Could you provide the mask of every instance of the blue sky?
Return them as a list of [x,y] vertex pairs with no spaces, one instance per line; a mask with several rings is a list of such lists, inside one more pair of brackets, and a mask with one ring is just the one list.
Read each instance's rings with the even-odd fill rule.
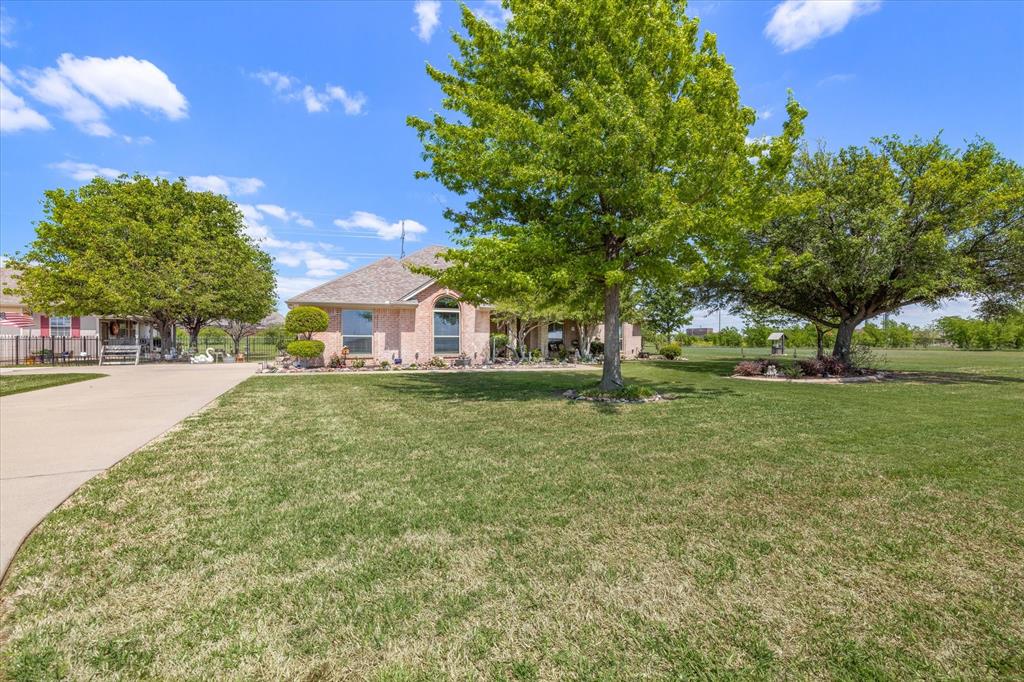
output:
[[[460,7],[454,2],[391,2],[315,3],[2,3],[0,42],[3,87],[0,102],[0,253],[17,251],[31,240],[43,190],[122,171],[187,177],[194,186],[225,192],[243,207],[251,230],[276,258],[283,298],[384,255],[398,255],[397,225],[404,220],[411,241],[406,246],[448,242],[443,206],[460,200],[432,182],[412,178],[421,166],[419,142],[404,121],[409,114],[427,115],[440,105],[439,91],[423,70],[426,62],[446,66]],[[836,146],[865,143],[870,137],[889,133],[930,136],[940,131],[951,145],[980,134],[993,141],[1005,155],[1024,163],[1024,2],[790,2],[698,2],[690,5],[736,70],[743,100],[761,114],[753,134],[774,134],[781,126],[787,87],[809,111],[806,139]],[[504,12],[496,2],[470,2],[468,6],[500,25]],[[942,313],[911,309],[901,319],[918,323]],[[718,327],[716,313],[699,313],[694,324]],[[966,314],[966,302],[951,302],[944,311]]]

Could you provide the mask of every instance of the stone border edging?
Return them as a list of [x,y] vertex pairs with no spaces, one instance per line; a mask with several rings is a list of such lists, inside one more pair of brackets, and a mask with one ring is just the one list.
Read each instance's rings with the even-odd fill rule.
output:
[[790,378],[782,376],[773,377],[759,376],[730,375],[728,378],[745,380],[780,383],[817,384],[873,383],[893,378],[887,375],[881,374],[874,375],[847,377],[828,377]]
[[600,370],[602,365],[574,364],[558,366],[503,367],[473,368],[425,368],[394,370],[367,369],[359,370],[298,370],[271,372],[256,371],[252,376],[257,377],[290,376],[385,375],[397,375],[431,373],[444,374],[511,372],[567,371],[588,370]]

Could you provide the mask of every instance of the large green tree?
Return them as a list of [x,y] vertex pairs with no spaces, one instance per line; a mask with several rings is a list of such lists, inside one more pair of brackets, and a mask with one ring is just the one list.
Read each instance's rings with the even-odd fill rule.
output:
[[658,286],[651,284],[642,284],[636,293],[636,306],[635,317],[644,329],[669,338],[693,320],[692,311],[697,302],[697,295],[694,289],[682,282],[673,282],[666,285]]
[[725,276],[730,290],[751,305],[770,305],[803,317],[818,326],[837,330],[833,355],[849,364],[853,332],[860,323],[911,304],[935,305],[959,295],[998,297],[1003,291],[1012,294],[1021,290],[1020,244],[1024,220],[1024,173],[1019,165],[1001,156],[989,142],[975,141],[962,150],[951,149],[938,139],[903,141],[895,136],[876,140],[870,147],[849,147],[834,153],[823,150],[801,152],[794,165],[787,190],[779,196],[773,218],[751,229],[748,236],[758,266],[740,269]]
[[98,178],[76,190],[56,189],[45,192],[43,204],[44,217],[36,224],[36,237],[24,254],[15,254],[8,265],[19,271],[19,292],[28,308],[53,314],[76,315],[116,315],[149,320],[158,327],[162,340],[171,340],[171,325],[197,315],[209,319],[260,319],[273,305],[275,283],[271,259],[245,235],[240,210],[223,196],[189,190],[184,182],[138,175],[110,180]]
[[[669,0],[641,3],[618,0],[510,0],[511,20],[499,31],[463,7],[464,34],[453,35],[459,51],[449,73],[428,65],[428,74],[441,86],[446,114],[408,120],[420,135],[429,169],[421,173],[466,198],[466,205],[446,211],[461,246],[474,249],[478,238],[498,239],[529,258],[516,258],[545,293],[556,296],[568,280],[603,301],[605,348],[619,348],[621,295],[641,282],[659,283],[698,279],[727,259],[740,216],[756,216],[768,195],[768,180],[784,171],[801,130],[802,110],[791,100],[784,134],[767,141],[747,139],[755,111],[742,105],[731,67],[718,51],[714,34],[699,35],[697,20],[686,16],[684,2]],[[623,385],[618,353],[605,353],[601,384],[608,391]]]

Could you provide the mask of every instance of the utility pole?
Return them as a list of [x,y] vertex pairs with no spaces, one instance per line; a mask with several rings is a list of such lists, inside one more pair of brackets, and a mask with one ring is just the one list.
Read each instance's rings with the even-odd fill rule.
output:
[[405,254],[404,250],[405,236],[406,236],[404,224],[404,219],[400,221],[401,227],[401,239],[400,258],[404,258]]

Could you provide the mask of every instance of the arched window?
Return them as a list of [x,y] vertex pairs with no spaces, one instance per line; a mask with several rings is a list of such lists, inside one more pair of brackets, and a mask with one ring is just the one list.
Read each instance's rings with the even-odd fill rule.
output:
[[441,355],[457,355],[460,351],[460,316],[458,300],[446,296],[438,299],[434,305],[434,354]]

